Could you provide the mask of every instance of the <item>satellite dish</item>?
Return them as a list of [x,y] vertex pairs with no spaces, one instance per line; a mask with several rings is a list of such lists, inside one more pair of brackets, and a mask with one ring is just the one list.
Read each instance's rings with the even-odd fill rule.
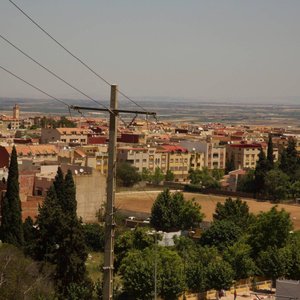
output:
[[78,172],[76,169],[74,172],[77,176]]
[[85,172],[84,171],[82,168],[78,171],[81,173]]

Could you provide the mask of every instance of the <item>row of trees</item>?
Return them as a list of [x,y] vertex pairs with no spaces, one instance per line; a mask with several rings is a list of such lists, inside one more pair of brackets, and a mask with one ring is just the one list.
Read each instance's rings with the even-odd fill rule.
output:
[[249,170],[244,178],[241,179],[238,184],[238,190],[252,193],[257,197],[271,197],[274,201],[278,201],[282,199],[291,198],[295,199],[300,196],[300,160],[297,154],[296,143],[293,137],[289,139],[287,148],[282,149],[279,161],[275,163],[274,160],[272,139],[271,136],[269,138],[267,156],[265,152],[261,149],[255,170]]
[[[174,181],[175,177],[173,172],[168,169],[165,175],[158,166],[152,173],[149,169],[144,168],[140,174],[135,167],[129,163],[124,163],[118,164],[117,169],[117,181],[120,186],[130,187],[139,182],[144,181],[155,184],[159,184],[163,181]],[[190,180],[191,184],[201,188],[213,188],[217,189],[221,187],[219,181],[223,176],[225,171],[217,169],[210,170],[206,167],[201,170],[197,169],[197,170],[190,169],[189,172],[188,179]]]
[[205,188],[219,189],[220,187],[220,180],[224,175],[224,171],[220,169],[214,169],[210,170],[206,167],[205,166],[202,170],[198,169],[194,170],[190,168],[189,173],[188,179],[190,180],[191,185],[195,185],[196,187]]
[[[156,280],[158,294],[164,299],[177,299],[178,296],[186,291],[201,292],[211,289],[227,289],[237,280],[262,276],[275,280],[278,276],[296,280],[300,275],[300,235],[293,232],[293,225],[287,212],[273,207],[270,211],[261,213],[256,216],[250,213],[247,203],[240,200],[228,198],[224,204],[218,202],[211,227],[203,232],[199,240],[183,237],[175,238],[175,246],[169,247],[158,246],[155,241],[160,235],[145,228],[137,228],[133,231],[126,232],[118,236],[116,242],[116,269],[123,279],[125,295],[137,299],[152,299],[154,291],[154,269],[156,268],[157,276]],[[151,217],[151,223],[156,230],[171,229],[162,225],[177,222],[172,228],[188,228],[191,224],[183,226],[180,217],[176,218],[174,214],[179,211],[176,204],[181,196],[177,193],[172,195],[168,191],[164,191],[157,199],[153,207]],[[160,203],[168,203],[168,206],[158,205]],[[199,219],[203,216],[199,211]],[[175,205],[171,209],[173,200]],[[160,207],[158,212],[156,207]]]
[[129,163],[125,162],[126,163],[121,163],[117,165],[117,182],[119,186],[131,187],[141,181],[144,181],[155,184],[160,184],[163,180],[168,181],[173,181],[174,179],[174,175],[172,171],[168,170],[166,174],[165,175],[159,167],[158,166],[155,170],[152,174],[149,169],[144,168],[142,172],[140,174],[134,166]]

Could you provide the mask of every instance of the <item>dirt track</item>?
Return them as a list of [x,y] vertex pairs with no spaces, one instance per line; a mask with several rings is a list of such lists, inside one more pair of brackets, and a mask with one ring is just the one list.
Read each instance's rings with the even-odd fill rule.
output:
[[[116,193],[116,207],[120,209],[148,213],[150,213],[152,205],[157,196],[159,192],[148,191],[146,192],[134,192]],[[184,193],[185,199],[189,199],[194,198],[202,207],[202,211],[205,215],[205,220],[211,221],[217,202],[224,202],[227,197],[220,196],[208,195],[189,193]],[[300,206],[283,204],[279,204],[278,207],[279,209],[283,208],[290,213],[294,226],[294,230],[300,230]],[[252,199],[242,199],[249,204],[250,211],[256,214],[262,211],[268,211],[274,205],[268,202],[258,202]]]

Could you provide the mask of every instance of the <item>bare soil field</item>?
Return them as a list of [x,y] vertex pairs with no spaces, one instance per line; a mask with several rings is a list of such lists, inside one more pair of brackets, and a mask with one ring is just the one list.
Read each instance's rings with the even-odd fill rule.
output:
[[[146,213],[150,213],[152,205],[157,196],[160,191],[149,191],[145,192],[125,192],[116,194],[116,207],[119,209]],[[223,196],[208,195],[191,193],[184,193],[185,199],[190,199],[194,198],[201,206],[201,210],[205,215],[204,220],[208,221],[212,221],[212,217],[215,210],[216,204],[219,202],[223,203],[227,197]],[[284,209],[289,212],[294,225],[294,230],[300,230],[300,206],[294,205],[283,204],[279,204],[278,207],[280,209]],[[274,205],[274,204],[267,202],[260,202],[253,199],[243,199],[241,200],[246,201],[250,209],[250,211],[256,214],[270,210]]]

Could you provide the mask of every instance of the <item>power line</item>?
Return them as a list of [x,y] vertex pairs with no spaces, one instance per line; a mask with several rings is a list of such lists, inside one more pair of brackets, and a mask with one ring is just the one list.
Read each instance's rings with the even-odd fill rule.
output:
[[[105,83],[110,86],[113,85],[108,81],[102,76],[91,68],[90,66],[77,56],[69,50],[61,43],[49,33],[31,17],[22,9],[15,3],[11,0],[8,0],[11,4],[15,6],[20,12],[34,24],[45,34],[70,55],[79,62],[86,68]],[[118,89],[117,91],[124,97],[131,102],[142,109],[142,110],[146,111],[146,109],[144,108],[124,93]]]
[[53,96],[27,81],[14,73],[4,67],[0,65],[0,68],[11,75],[18,79],[24,83],[30,86],[38,91],[42,93],[50,98],[54,99],[56,101],[61,103],[67,107],[69,110],[70,106],[68,104],[61,100]]
[[[108,110],[110,113],[114,113],[108,107],[96,100],[91,97],[85,93],[81,90],[77,88],[58,75],[54,72],[49,69],[28,54],[10,41],[2,35],[0,33],[0,38],[1,38],[10,45],[29,59],[39,66],[52,75],[56,78],[64,83],[79,93],[90,100],[98,104]],[[119,116],[119,118],[125,125],[126,126],[127,125],[123,119]]]

